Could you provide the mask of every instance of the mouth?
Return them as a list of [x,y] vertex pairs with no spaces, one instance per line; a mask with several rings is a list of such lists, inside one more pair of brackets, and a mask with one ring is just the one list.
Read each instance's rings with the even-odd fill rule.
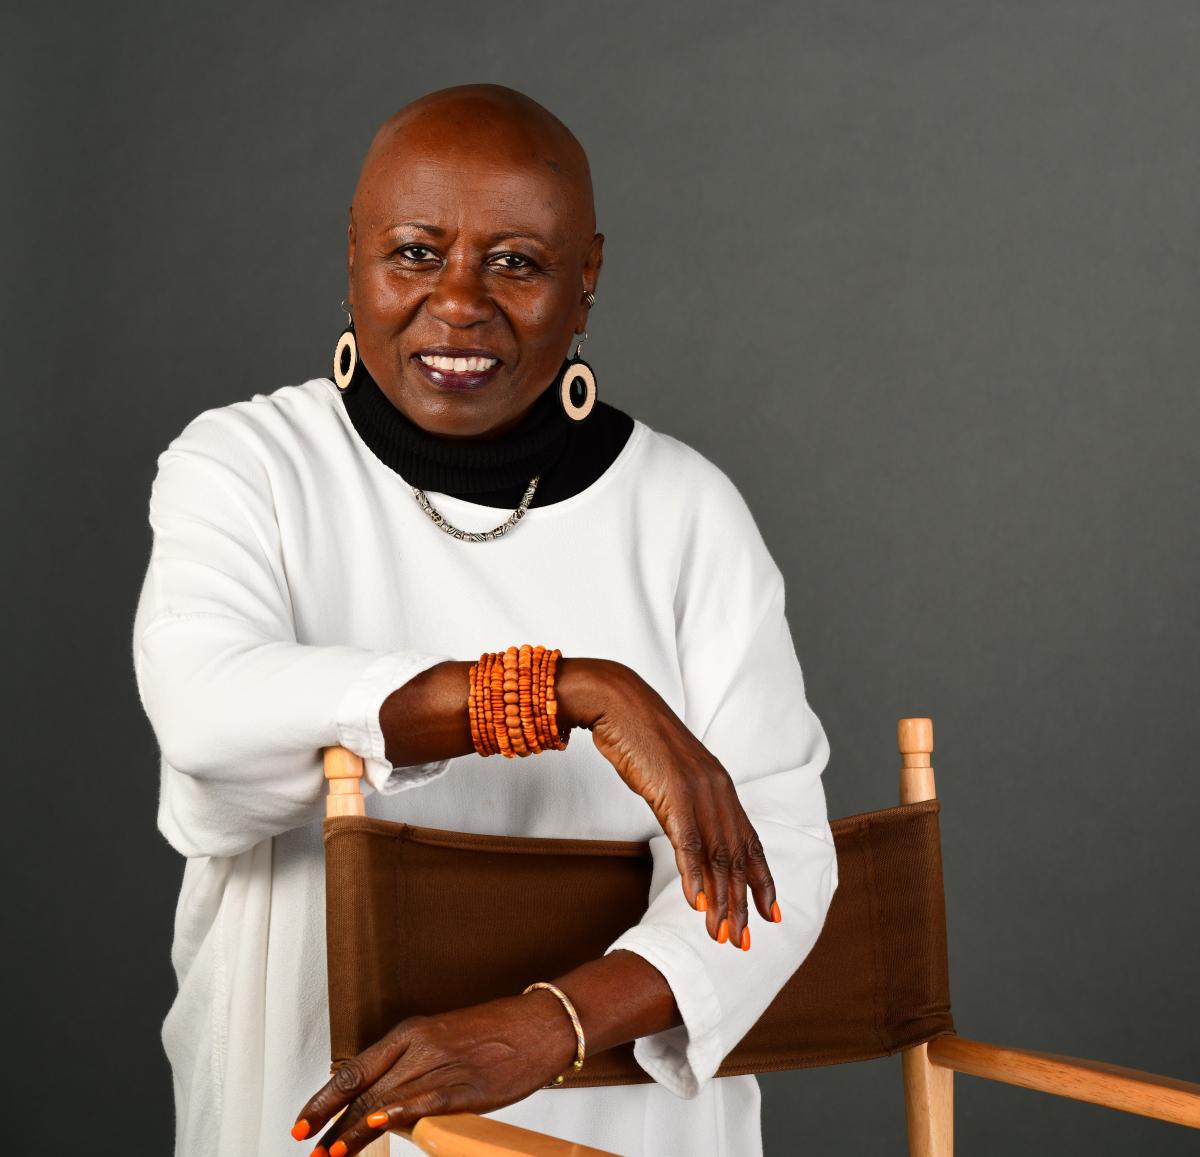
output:
[[439,388],[457,390],[473,390],[481,388],[493,380],[503,365],[502,361],[489,351],[481,349],[459,349],[441,346],[427,348],[412,355],[412,361],[427,380]]

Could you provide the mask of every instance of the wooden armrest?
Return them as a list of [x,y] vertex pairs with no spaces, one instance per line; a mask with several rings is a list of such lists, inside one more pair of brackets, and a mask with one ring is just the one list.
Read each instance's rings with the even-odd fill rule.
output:
[[407,1136],[426,1153],[440,1157],[618,1157],[614,1154],[472,1114],[449,1114],[420,1119]]
[[1193,1128],[1200,1128],[1200,1084],[1101,1062],[1053,1054],[1004,1047],[971,1040],[949,1032],[927,1042],[928,1061],[939,1067],[1154,1118]]

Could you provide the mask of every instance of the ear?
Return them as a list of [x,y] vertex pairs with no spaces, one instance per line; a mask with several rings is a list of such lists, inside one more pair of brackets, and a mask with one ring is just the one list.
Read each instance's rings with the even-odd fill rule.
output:
[[349,287],[347,293],[347,303],[353,307],[352,292],[356,237],[352,206],[348,211],[349,219],[347,234],[347,274]]
[[596,288],[603,262],[603,254],[604,234],[597,232],[591,240],[584,263],[582,273],[581,303],[578,323],[575,332],[580,334],[586,330],[590,307],[582,299],[584,291],[596,294]]

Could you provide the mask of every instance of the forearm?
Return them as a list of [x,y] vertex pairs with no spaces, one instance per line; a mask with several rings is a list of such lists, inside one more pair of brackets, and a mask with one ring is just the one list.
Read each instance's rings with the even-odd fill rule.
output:
[[[468,712],[469,672],[473,661],[445,661],[425,670],[394,691],[381,705],[379,719],[389,761],[397,767],[455,757],[474,752]],[[576,727],[590,728],[601,709],[608,685],[622,665],[610,661],[583,657],[560,657],[556,665],[555,684],[560,732],[565,733]]]
[[[617,950],[599,959],[590,961],[553,980],[574,1004],[584,1032],[588,1054],[592,1055],[632,1040],[664,1031],[683,1022],[672,991],[663,975],[643,957],[633,952]],[[569,1036],[572,1057],[574,1053],[574,1033],[564,1012],[565,1038]],[[561,1006],[551,992],[536,990],[554,1002],[561,1012]]]

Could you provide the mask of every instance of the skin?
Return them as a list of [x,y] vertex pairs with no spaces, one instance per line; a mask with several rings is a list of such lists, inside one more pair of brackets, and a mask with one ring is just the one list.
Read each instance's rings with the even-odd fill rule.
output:
[[[349,295],[361,359],[386,395],[412,421],[438,437],[487,441],[511,429],[555,378],[574,336],[587,327],[586,291],[596,292],[604,239],[596,230],[590,174],[582,147],[558,119],[524,95],[497,85],[470,85],[434,92],[396,112],[375,134],[355,189],[348,232]],[[686,902],[702,913],[711,939],[748,950],[748,896],[766,921],[779,920],[775,892],[762,847],[727,772],[648,683],[621,662],[564,656],[555,675],[561,727],[583,727],[623,781],[646,801],[674,847]],[[576,1033],[555,995],[539,990],[433,1016],[409,1018],[347,1064],[301,1108],[296,1132],[307,1138],[326,1128],[314,1153],[354,1154],[386,1129],[408,1129],[424,1115],[489,1111],[527,1097],[569,1067],[576,1051]],[[636,953],[618,951],[551,979],[568,995],[581,1018],[589,1054],[680,1024],[680,1014],[663,974]],[[474,752],[465,705],[471,662],[439,663],[396,690],[379,713],[388,758],[397,766]],[[494,379],[476,392],[438,388],[413,364],[416,352],[431,346],[484,349],[503,362]]]

